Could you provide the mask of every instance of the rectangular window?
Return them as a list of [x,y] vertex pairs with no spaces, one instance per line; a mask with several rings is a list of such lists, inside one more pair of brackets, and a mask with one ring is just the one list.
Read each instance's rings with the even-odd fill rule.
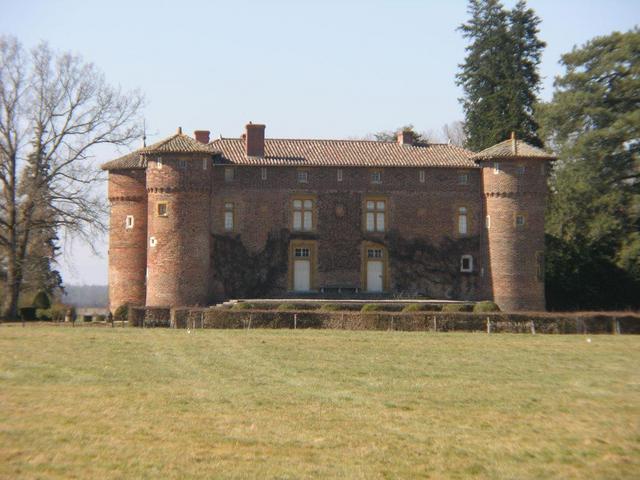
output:
[[495,174],[499,174],[501,170],[500,163],[498,162],[494,162],[493,167],[493,173]]
[[424,170],[420,170],[419,173],[419,182],[421,183],[425,183],[426,177],[425,171]]
[[234,168],[232,167],[225,167],[224,170],[224,181],[227,182],[232,182],[234,179]]
[[365,203],[366,210],[365,215],[365,225],[366,231],[373,232],[384,232],[386,227],[386,200],[367,200]]
[[156,168],[158,169],[162,169],[163,163],[162,156],[161,158],[160,156],[156,158]]
[[264,167],[262,167],[261,170],[261,180],[267,180],[267,169]]
[[132,229],[134,225],[134,216],[130,215],[128,215],[126,216],[125,227],[127,229]]
[[150,247],[156,247],[157,243],[157,242],[156,238],[152,236],[151,238],[150,236],[149,243]]
[[462,172],[458,174],[458,184],[461,185],[468,185],[469,183],[469,173],[465,172]]
[[526,169],[525,165],[517,165],[516,167],[516,171],[517,175],[524,175],[526,171]]
[[203,160],[202,166],[203,170],[207,170],[208,166],[208,160],[209,159],[205,158]]
[[462,255],[460,261],[460,271],[463,272],[472,272],[473,270],[473,259],[472,255]]
[[375,171],[371,172],[371,183],[376,184],[378,184],[382,183],[381,172],[379,171]]
[[292,219],[293,217],[292,228],[295,231],[312,231],[314,228],[314,220],[313,222],[314,215],[313,211],[314,205],[314,201],[310,199],[294,199],[292,203]]
[[489,229],[490,229],[491,221],[490,221],[491,219],[489,215],[487,215],[486,218],[486,228]]
[[179,168],[183,170],[187,168],[187,164],[186,160],[182,159],[180,160],[179,161]]
[[304,170],[298,170],[297,173],[297,182],[300,183],[308,183],[308,171]]
[[234,204],[231,202],[225,202],[224,207],[224,229],[227,231],[234,231]]
[[466,235],[468,232],[468,212],[466,207],[460,207],[458,210],[458,233],[461,235]]
[[342,182],[343,180],[343,171],[342,169],[338,169],[337,172],[337,180],[338,182]]
[[158,202],[156,208],[157,216],[164,217],[168,216],[168,211],[167,202]]
[[525,215],[521,214],[517,214],[515,218],[515,223],[516,227],[524,227],[526,222]]
[[295,248],[294,251],[294,256],[297,258],[306,258],[310,257],[310,249],[308,248]]

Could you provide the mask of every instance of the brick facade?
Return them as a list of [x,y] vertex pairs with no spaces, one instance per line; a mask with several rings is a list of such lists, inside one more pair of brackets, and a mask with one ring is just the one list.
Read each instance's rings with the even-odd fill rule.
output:
[[[382,262],[382,295],[422,296],[466,300],[494,299],[505,310],[544,310],[543,257],[547,158],[528,158],[518,154],[496,159],[482,157],[473,163],[471,151],[461,160],[450,160],[447,147],[416,147],[406,135],[399,135],[399,147],[379,142],[339,144],[347,152],[369,149],[361,165],[351,152],[351,164],[316,165],[297,143],[291,147],[296,155],[270,154],[277,145],[264,140],[264,125],[250,125],[240,144],[249,154],[246,163],[235,161],[220,140],[205,145],[209,132],[197,131],[198,143],[180,133],[160,145],[143,150],[135,162],[127,156],[128,171],[117,160],[102,167],[109,170],[109,198],[112,204],[110,243],[110,302],[112,310],[126,302],[152,306],[205,305],[233,296],[293,296],[295,255],[308,255],[310,291],[302,294],[321,296],[337,288],[360,294],[367,289],[368,256],[377,255]],[[376,207],[384,207],[369,219],[385,223],[383,231],[367,231],[367,212]],[[433,148],[429,152],[440,164],[431,164],[420,148]],[[134,230],[125,228],[126,215],[135,215]],[[305,225],[304,231],[296,231],[296,216]],[[293,210],[308,207],[308,217]],[[461,221],[467,232],[459,233]],[[462,267],[463,256],[471,260]]]

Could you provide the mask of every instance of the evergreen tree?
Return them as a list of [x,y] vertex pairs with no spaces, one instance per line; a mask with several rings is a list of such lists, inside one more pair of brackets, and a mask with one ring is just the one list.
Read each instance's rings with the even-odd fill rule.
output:
[[538,127],[533,117],[533,109],[539,87],[539,76],[537,70],[545,43],[538,39],[538,27],[540,20],[524,1],[520,1],[512,11],[506,10],[498,0],[470,0],[468,11],[471,19],[459,29],[470,42],[464,64],[460,65],[461,70],[456,76],[458,85],[462,86],[464,91],[463,106],[465,113],[465,129],[468,148],[478,151],[508,138],[511,131],[515,131],[518,137],[540,147],[541,143],[536,133]]
[[616,308],[640,305],[640,150],[640,28],[597,38],[561,57],[567,72],[556,80],[553,101],[540,106],[540,117],[544,136],[555,148],[559,157],[551,183],[552,193],[546,228],[549,237],[548,298],[559,308]]

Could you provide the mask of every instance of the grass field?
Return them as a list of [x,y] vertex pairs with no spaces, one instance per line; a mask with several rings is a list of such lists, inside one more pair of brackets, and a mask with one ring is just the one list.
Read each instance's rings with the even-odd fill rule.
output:
[[287,330],[240,331],[83,328],[1,326],[0,331],[0,478],[327,478],[637,478],[640,473],[640,337],[631,336],[595,336],[589,344],[584,336],[453,334]]

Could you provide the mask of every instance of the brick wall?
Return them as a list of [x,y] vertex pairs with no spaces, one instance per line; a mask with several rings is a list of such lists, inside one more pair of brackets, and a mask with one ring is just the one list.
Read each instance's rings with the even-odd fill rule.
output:
[[[145,305],[146,236],[147,228],[147,205],[144,170],[114,170],[109,173],[108,190],[108,197],[111,204],[109,234],[109,305],[112,312],[125,303],[140,305]],[[126,228],[126,216],[133,216],[133,228]]]

